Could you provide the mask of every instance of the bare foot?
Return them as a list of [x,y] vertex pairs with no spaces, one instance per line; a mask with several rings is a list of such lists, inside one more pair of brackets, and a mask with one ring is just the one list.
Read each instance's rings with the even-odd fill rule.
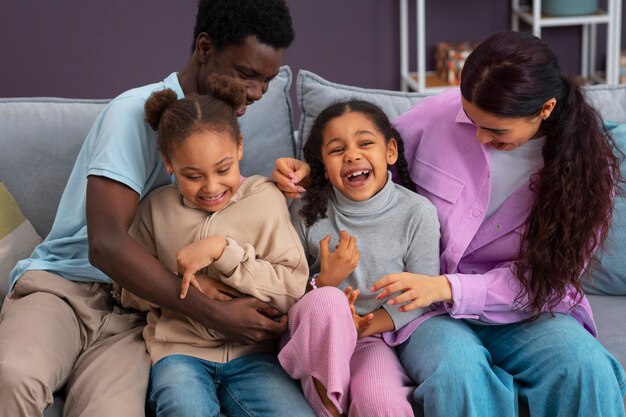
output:
[[345,414],[340,414],[336,407],[328,397],[326,388],[320,383],[317,379],[313,378],[314,383],[317,391],[322,402],[324,406],[329,412],[333,417],[345,417]]

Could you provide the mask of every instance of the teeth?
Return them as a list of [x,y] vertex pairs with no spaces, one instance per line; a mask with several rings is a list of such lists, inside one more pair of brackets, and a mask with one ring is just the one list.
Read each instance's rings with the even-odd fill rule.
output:
[[357,171],[352,173],[348,175],[348,177],[352,177],[360,175],[364,175],[369,173],[369,170],[363,170],[361,171]]
[[202,199],[211,201],[212,200],[216,200],[220,198],[223,194],[223,193],[218,194],[220,195],[214,196],[207,196],[201,197]]

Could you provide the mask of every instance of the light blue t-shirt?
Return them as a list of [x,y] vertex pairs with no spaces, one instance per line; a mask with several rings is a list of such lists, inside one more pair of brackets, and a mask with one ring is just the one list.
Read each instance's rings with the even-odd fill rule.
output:
[[113,99],[97,117],[80,151],[62,196],[51,231],[44,241],[36,247],[30,258],[20,261],[11,272],[9,278],[9,288],[13,287],[21,275],[28,270],[47,270],[73,281],[110,283],[111,279],[91,264],[88,259],[88,249],[86,211],[86,193],[88,176],[93,175],[106,177],[126,185],[138,193],[141,200],[153,189],[172,182],[170,177],[167,173],[157,148],[157,135],[144,120],[144,104],[148,97],[155,91],[169,88],[175,91],[180,99],[184,96],[176,73],[172,73],[164,81],[130,90]]

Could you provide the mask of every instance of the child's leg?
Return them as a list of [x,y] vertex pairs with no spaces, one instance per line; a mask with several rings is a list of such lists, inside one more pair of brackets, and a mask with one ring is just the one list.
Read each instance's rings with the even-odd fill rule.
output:
[[320,410],[321,402],[317,394],[313,384],[312,377],[326,387],[328,396],[339,412],[346,412],[348,408],[348,391],[350,383],[350,361],[356,344],[357,334],[346,296],[341,290],[333,287],[325,287],[309,292],[289,310],[289,330],[291,338],[282,349],[278,357],[281,364],[293,379],[301,379],[305,394],[316,412],[321,415],[326,415],[326,410]]
[[404,371],[393,348],[388,346],[381,337],[366,337],[358,341],[351,363],[352,377],[350,386],[351,400],[349,411],[349,416],[404,417],[414,417],[410,400],[415,387]]
[[315,414],[307,402],[297,381],[293,380],[281,367],[274,353],[256,353],[235,359],[221,365],[218,381],[218,395],[224,414],[231,417],[268,416],[315,417]]
[[152,366],[148,391],[148,407],[155,412],[157,417],[218,417],[220,413],[220,405],[218,400],[214,381],[216,364],[186,355],[172,355],[159,360]]

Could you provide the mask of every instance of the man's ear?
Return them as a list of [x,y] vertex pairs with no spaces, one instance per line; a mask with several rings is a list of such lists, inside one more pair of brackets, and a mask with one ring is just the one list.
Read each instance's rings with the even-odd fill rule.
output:
[[211,56],[215,51],[211,40],[207,33],[203,32],[198,35],[196,39],[194,54],[195,52],[200,63],[205,63],[209,60]]
[[398,158],[398,146],[397,142],[395,138],[391,138],[387,144],[387,161],[388,165],[394,165]]

